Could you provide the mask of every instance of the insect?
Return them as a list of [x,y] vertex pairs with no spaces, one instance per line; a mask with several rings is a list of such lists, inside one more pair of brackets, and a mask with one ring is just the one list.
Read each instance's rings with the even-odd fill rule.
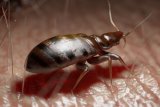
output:
[[[37,73],[45,73],[54,71],[68,66],[74,64],[76,64],[77,69],[81,70],[83,71],[79,78],[77,79],[76,83],[73,88],[74,89],[76,88],[80,81],[85,75],[88,71],[88,67],[87,62],[90,64],[97,64],[101,63],[105,61],[109,61],[109,66],[110,72],[112,72],[111,68],[112,60],[119,60],[122,64],[126,65],[125,64],[122,58],[118,55],[107,51],[109,49],[119,44],[121,39],[125,40],[126,42],[126,38],[132,31],[129,32],[125,34],[119,30],[117,26],[114,24],[111,13],[111,7],[109,2],[108,1],[109,7],[109,13],[111,24],[115,27],[117,31],[105,33],[99,36],[97,35],[87,35],[82,33],[76,34],[61,35],[53,37],[44,41],[39,44],[34,48],[32,50],[29,54],[26,61],[26,65],[25,66],[27,71]],[[133,30],[137,28],[139,26],[146,20],[147,20],[150,15],[149,15],[136,26]]]

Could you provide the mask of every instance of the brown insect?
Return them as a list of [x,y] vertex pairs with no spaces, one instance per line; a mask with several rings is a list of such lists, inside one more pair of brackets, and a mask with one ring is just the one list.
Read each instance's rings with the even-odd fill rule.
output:
[[[42,42],[33,49],[28,56],[26,61],[26,65],[25,66],[27,71],[37,73],[43,73],[52,72],[56,70],[61,69],[70,65],[75,64],[76,64],[77,69],[81,70],[83,71],[79,78],[77,79],[76,83],[73,88],[73,90],[75,89],[80,81],[85,75],[89,70],[88,69],[88,65],[85,63],[87,62],[90,64],[98,64],[102,62],[107,61],[109,62],[110,77],[112,78],[112,68],[111,63],[112,65],[112,60],[119,60],[124,66],[125,64],[121,57],[119,55],[106,51],[110,48],[119,44],[121,39],[125,40],[126,42],[126,38],[132,31],[129,32],[125,34],[123,32],[119,31],[118,27],[114,24],[111,13],[111,7],[109,2],[108,0],[109,8],[109,13],[111,24],[115,27],[117,31],[105,33],[99,36],[97,35],[88,35],[81,33],[77,34],[61,35],[53,37]],[[145,19],[140,22],[133,30],[133,31],[145,21],[147,20],[150,15],[148,15]]]

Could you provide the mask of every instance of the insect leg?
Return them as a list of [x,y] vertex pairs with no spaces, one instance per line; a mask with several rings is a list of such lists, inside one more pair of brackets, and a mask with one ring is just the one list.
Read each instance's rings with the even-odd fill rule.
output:
[[111,83],[112,85],[112,57],[109,56],[107,52],[106,54],[105,54],[101,56],[94,57],[86,61],[91,64],[98,64],[103,62],[107,60],[108,60],[108,64],[110,76]]
[[123,64],[126,69],[129,70],[130,70],[127,66],[123,60],[119,55],[112,53],[108,53],[108,56],[110,56],[112,60],[119,60],[121,64]]
[[[112,60],[118,60],[126,67],[127,67],[125,63],[121,57],[119,55],[112,53],[106,52],[108,53],[103,54],[105,55],[93,57],[87,60],[88,63],[93,64],[98,64],[103,62],[109,60],[110,57]],[[127,69],[129,69],[128,67]]]
[[77,80],[72,90],[72,91],[77,87],[79,83],[88,72],[89,71],[88,68],[89,68],[87,64],[86,65],[84,61],[83,63],[78,63],[76,64],[76,68],[82,71],[83,71]]
[[111,83],[112,85],[112,60],[118,60],[124,65],[127,70],[129,70],[129,69],[123,60],[120,56],[113,53],[105,52],[105,54],[101,56],[92,57],[91,59],[87,60],[88,63],[93,64],[98,64],[108,60],[108,64],[110,75]]
[[112,61],[111,57],[109,57],[108,64],[110,76],[111,84],[112,86]]

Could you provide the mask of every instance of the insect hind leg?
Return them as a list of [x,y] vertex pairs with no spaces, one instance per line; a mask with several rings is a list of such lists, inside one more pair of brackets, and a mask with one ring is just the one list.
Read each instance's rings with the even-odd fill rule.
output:
[[80,82],[83,78],[89,71],[89,69],[88,65],[84,62],[81,62],[76,64],[76,68],[81,71],[83,71],[78,78],[75,84],[72,89],[72,94],[74,90],[77,86],[78,86]]

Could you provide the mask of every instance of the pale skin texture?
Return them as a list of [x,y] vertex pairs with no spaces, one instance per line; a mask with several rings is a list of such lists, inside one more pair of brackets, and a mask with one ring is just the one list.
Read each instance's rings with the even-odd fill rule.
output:
[[[140,0],[126,0],[119,2],[115,0],[111,1],[113,18],[120,30],[126,32],[133,28],[138,23],[151,11],[153,11],[153,15],[140,27],[133,33],[127,37],[127,42],[125,47],[123,47],[124,42],[122,40],[119,46],[114,47],[109,51],[117,54],[121,56],[127,65],[137,65],[130,73],[122,72],[117,76],[114,76],[112,88],[111,86],[109,76],[103,76],[104,73],[99,72],[108,72],[107,63],[100,64],[106,69],[99,70],[95,70],[93,66],[90,73],[76,88],[82,91],[73,95],[68,90],[67,92],[63,91],[59,92],[68,73],[55,73],[53,76],[49,77],[44,87],[37,90],[40,96],[32,96],[25,95],[22,97],[19,93],[10,91],[11,83],[14,87],[18,80],[22,82],[24,75],[24,66],[26,57],[32,48],[42,41],[52,36],[59,35],[77,33],[84,33],[89,35],[94,34],[101,34],[106,32],[115,31],[115,30],[109,21],[108,12],[107,1],[103,1],[95,0],[94,2],[90,0],[67,0],[62,3],[57,1],[55,2],[51,0],[46,2],[38,8],[34,7],[30,10],[24,10],[19,13],[17,11],[12,18],[11,25],[11,32],[13,47],[13,76],[11,72],[10,57],[10,48],[8,52],[7,49],[9,42],[7,38],[4,41],[0,49],[0,73],[1,71],[0,80],[0,95],[2,96],[0,99],[0,106],[14,106],[21,105],[25,107],[32,106],[48,107],[49,106],[63,106],[68,107],[81,106],[85,106],[89,107],[93,106],[97,107],[109,106],[142,106],[158,106],[160,103],[160,85],[159,72],[160,59],[159,55],[160,51],[159,46],[160,32],[159,30],[160,26],[159,19],[160,15],[159,10],[160,1],[156,0],[151,1],[149,0],[138,1]],[[0,37],[2,37],[6,31],[6,26],[3,19],[0,24],[0,30],[1,34]],[[71,83],[66,83],[66,87],[73,87],[74,82],[78,76],[71,76],[74,80],[70,79]],[[118,66],[124,66],[117,61],[113,61],[113,71]],[[46,99],[43,97],[39,97],[46,94],[48,90],[52,90],[52,94]],[[33,90],[39,82],[37,78],[37,80],[33,86],[27,85],[28,88]],[[58,81],[62,81],[52,89],[53,80]],[[71,71],[75,68],[67,68],[65,72]],[[33,74],[25,72],[25,76],[33,75]],[[86,89],[84,84],[89,84]],[[117,72],[122,71],[120,67]],[[7,58],[9,58],[9,62],[7,64]],[[46,77],[42,75],[42,79]],[[129,73],[131,77],[128,77]],[[96,78],[95,80],[90,78]]]

